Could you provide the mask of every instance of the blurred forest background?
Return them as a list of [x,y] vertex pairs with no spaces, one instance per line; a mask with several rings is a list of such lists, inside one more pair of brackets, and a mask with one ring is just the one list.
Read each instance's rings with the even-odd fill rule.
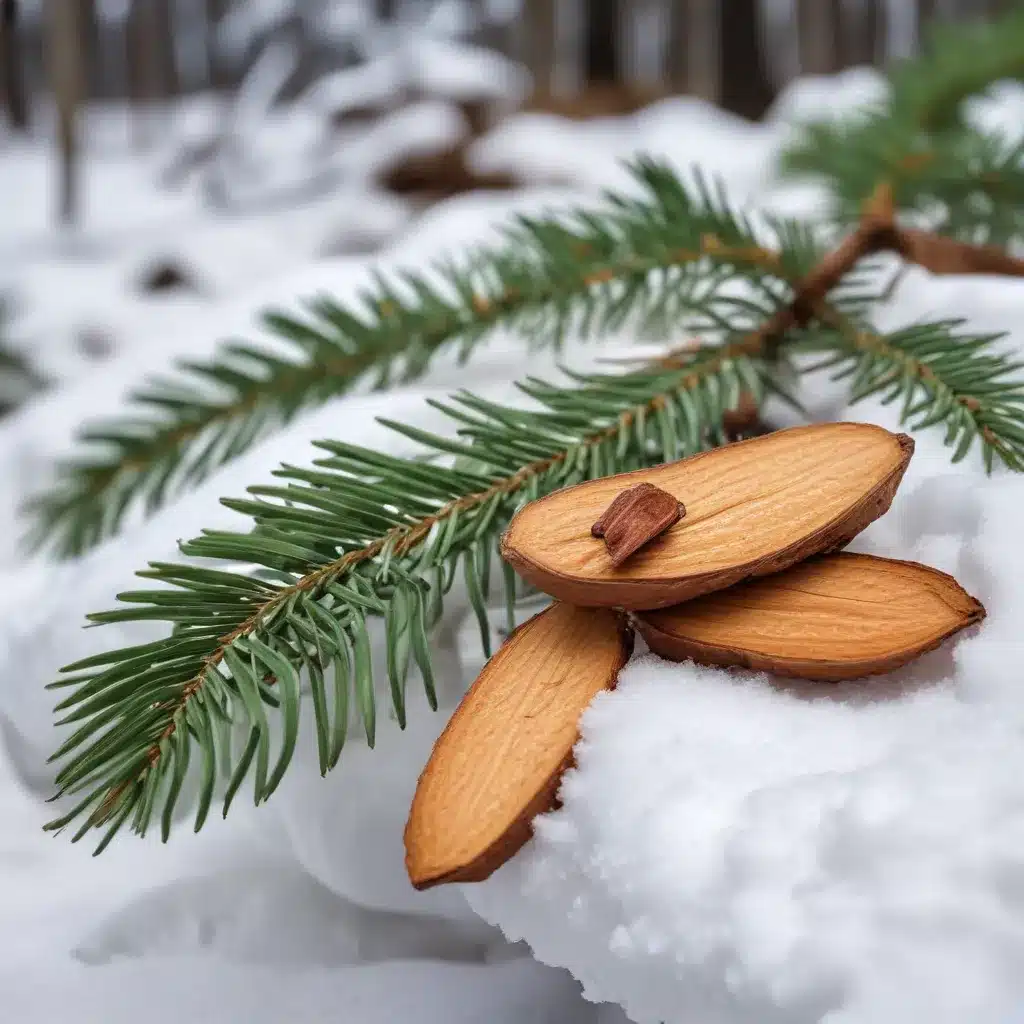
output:
[[[4,111],[10,128],[27,133],[39,119],[48,120],[63,167],[57,208],[63,221],[76,219],[80,108],[90,99],[130,102],[134,144],[143,150],[159,133],[167,111],[178,98],[211,92],[228,100],[222,109],[221,130],[185,146],[167,176],[173,182],[227,149],[231,125],[266,108],[306,97],[333,74],[373,62],[389,51],[400,54],[404,39],[442,36],[492,52],[529,71],[525,87],[496,63],[490,83],[482,73],[457,97],[476,135],[511,106],[582,117],[628,113],[669,94],[692,94],[752,120],[761,116],[784,85],[799,75],[831,73],[853,65],[878,65],[916,50],[923,26],[933,20],[987,17],[1013,4],[1012,0],[305,0],[0,0],[0,63]],[[423,81],[388,90],[365,89],[365,102],[351,102],[351,90],[330,110],[329,88],[320,90],[327,132],[372,119],[431,90]],[[393,183],[397,189],[451,192],[481,184],[449,153],[435,167],[406,167]],[[444,78],[444,68],[434,68],[420,78]]]
[[218,304],[248,296],[249,310],[266,308],[265,287],[277,281],[286,296],[308,291],[307,276],[325,261],[381,255],[451,198],[477,204],[481,224],[532,189],[596,196],[636,147],[672,157],[682,169],[699,160],[727,176],[739,202],[757,175],[775,118],[796,116],[794,89],[816,94],[819,112],[841,107],[840,93],[871,101],[885,85],[871,69],[916,53],[929,24],[990,17],[1022,0],[0,0],[0,376],[0,414],[113,358],[133,352],[153,363],[216,330]]

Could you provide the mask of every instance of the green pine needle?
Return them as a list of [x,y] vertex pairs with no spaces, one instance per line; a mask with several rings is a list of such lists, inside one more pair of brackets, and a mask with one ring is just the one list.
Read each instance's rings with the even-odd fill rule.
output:
[[[852,402],[873,395],[901,407],[901,420],[915,430],[942,426],[955,463],[979,447],[985,466],[1024,472],[1024,380],[997,336],[972,334],[961,320],[918,324],[883,334],[870,327],[867,314],[882,297],[872,270],[860,264],[830,295],[807,300],[810,323],[766,339],[762,325],[786,323],[799,283],[823,256],[818,229],[777,221],[759,232],[702,178],[687,187],[666,167],[646,159],[633,166],[637,195],[608,195],[601,210],[516,222],[498,247],[476,252],[462,268],[381,280],[357,307],[314,302],[305,320],[272,316],[270,326],[294,345],[294,360],[272,358],[250,346],[226,345],[210,364],[187,366],[135,398],[133,414],[82,435],[93,451],[66,465],[57,488],[35,500],[35,541],[71,556],[110,536],[138,503],[152,510],[295,415],[367,381],[379,387],[424,373],[434,353],[450,345],[465,358],[500,323],[551,349],[570,331],[595,338],[624,326],[661,338],[699,333],[707,344],[621,375],[569,373],[558,384],[528,378],[520,386],[529,407],[501,406],[464,391],[436,405],[451,428],[437,435],[397,422],[386,424],[423,451],[403,459],[331,440],[311,468],[283,465],[272,481],[224,503],[252,519],[249,532],[207,531],[180,547],[188,563],[150,563],[147,588],[123,593],[116,609],[89,617],[94,624],[152,620],[168,624],[163,639],[82,659],[54,683],[67,736],[54,758],[63,813],[48,829],[75,827],[74,840],[100,829],[98,853],[126,826],[141,835],[157,827],[164,840],[187,803],[200,829],[218,800],[224,815],[245,790],[259,804],[277,789],[294,755],[303,715],[312,710],[321,773],[334,768],[354,728],[373,746],[379,709],[369,629],[382,624],[388,699],[399,726],[406,724],[408,674],[419,675],[429,706],[437,707],[430,638],[455,580],[461,578],[488,651],[491,605],[503,604],[510,629],[517,610],[516,574],[498,556],[497,539],[520,505],[561,487],[686,456],[723,441],[722,417],[744,391],[798,401],[790,391],[799,377],[826,368],[849,383]],[[929,55],[893,70],[891,99],[882,107],[836,125],[811,125],[787,157],[788,171],[822,176],[833,191],[836,230],[853,218],[880,181],[892,185],[899,210],[969,241],[1006,243],[1024,238],[1023,141],[974,131],[961,118],[961,101],[999,79],[1024,73],[1024,11],[991,25],[936,33]]]
[[891,184],[898,209],[941,233],[976,243],[1006,244],[1024,239],[1024,135],[971,128],[963,118],[963,100],[979,95],[1000,79],[1024,79],[1024,10],[1016,10],[993,22],[935,26],[923,56],[897,64],[889,73],[890,96],[886,102],[837,120],[812,122],[803,126],[795,142],[784,152],[780,166],[785,177],[820,179],[830,190],[833,220],[849,226],[859,217],[862,203],[882,180]]
[[[745,216],[733,208],[720,188],[698,176],[687,186],[666,166],[644,158],[631,166],[637,195],[607,194],[602,208],[543,218],[519,217],[504,233],[501,245],[472,252],[461,266],[437,265],[432,276],[407,271],[383,279],[357,303],[345,307],[325,297],[307,304],[305,317],[266,314],[265,327],[295,348],[288,360],[251,344],[224,344],[211,361],[180,363],[174,376],[157,379],[131,397],[131,408],[119,418],[87,425],[78,438],[82,453],[58,466],[58,482],[26,505],[34,522],[26,543],[64,557],[76,556],[116,533],[133,508],[152,512],[301,413],[359,386],[382,388],[423,375],[437,351],[453,347],[463,361],[499,326],[518,330],[534,345],[557,349],[568,333],[598,339],[628,324],[643,336],[687,331],[712,340],[740,322],[752,327],[778,295],[778,270],[758,263],[759,235]],[[821,246],[806,227],[778,221],[769,232],[768,244],[781,243],[782,271],[797,279],[821,256]],[[732,255],[708,251],[707,239],[714,239]]]
[[[258,804],[274,793],[294,753],[305,692],[311,694],[321,772],[337,764],[356,707],[367,741],[373,745],[377,710],[367,620],[384,618],[390,698],[397,721],[404,728],[407,675],[415,665],[435,707],[429,636],[460,568],[486,644],[498,537],[518,506],[564,486],[679,458],[722,442],[722,412],[735,406],[742,391],[783,394],[794,368],[786,360],[766,362],[743,337],[722,347],[705,346],[662,366],[621,375],[573,374],[574,387],[530,379],[520,386],[538,408],[505,407],[463,391],[436,406],[457,430],[452,437],[382,421],[435,456],[431,461],[390,456],[334,440],[317,444],[327,454],[310,469],[285,466],[276,472],[277,483],[249,488],[249,497],[224,503],[253,518],[251,532],[208,531],[181,546],[182,555],[203,560],[203,566],[156,563],[140,574],[160,586],[119,595],[120,608],[89,617],[94,624],[159,620],[174,627],[164,640],[92,657],[67,668],[70,677],[53,685],[73,691],[58,704],[62,724],[77,727],[54,757],[65,762],[58,776],[59,795],[86,798],[48,827],[59,830],[84,817],[76,839],[101,826],[116,832],[125,822],[142,834],[159,813],[165,839],[196,747],[201,766],[195,825],[201,827],[219,785],[225,813],[244,782]],[[993,349],[997,338],[959,334],[957,323],[933,323],[881,335],[826,307],[820,324],[801,332],[785,351],[825,353],[824,365],[851,379],[854,401],[872,393],[903,402],[903,416],[918,429],[942,421],[957,461],[979,439],[989,468],[997,457],[1013,470],[1024,468],[1024,381],[1008,378],[1018,367]],[[219,562],[268,569],[287,583],[206,566]],[[234,754],[225,744],[224,733],[239,722],[248,740]],[[281,738],[272,739],[268,707],[281,715]]]
[[916,432],[938,424],[945,428],[944,444],[953,448],[953,463],[962,461],[978,441],[986,470],[990,472],[997,461],[1014,472],[1024,471],[1024,379],[1018,374],[1024,365],[996,347],[1003,335],[975,335],[964,330],[966,322],[957,319],[918,324],[882,336],[833,310],[828,310],[820,323],[807,331],[787,350],[794,354],[801,352],[824,354],[828,357],[814,366],[819,369],[834,368],[833,380],[850,379],[852,404],[871,396],[880,396],[884,405],[900,402],[900,422]]
[[[784,366],[743,354],[744,344],[704,347],[684,355],[672,368],[646,369],[622,375],[576,375],[574,388],[530,379],[521,385],[537,409],[505,407],[464,392],[436,405],[458,429],[455,437],[436,436],[399,423],[390,426],[434,454],[458,457],[452,465],[393,457],[340,442],[320,442],[325,456],[309,470],[286,466],[276,472],[277,484],[249,488],[249,498],[225,503],[253,517],[254,528],[248,533],[208,531],[181,546],[183,556],[270,569],[290,582],[274,583],[224,569],[157,563],[139,575],[160,586],[119,595],[120,608],[90,616],[93,624],[159,620],[174,627],[165,640],[112,652],[71,665],[56,686],[72,690],[57,706],[61,725],[75,727],[53,758],[65,762],[57,777],[59,794],[82,801],[48,827],[57,831],[83,818],[76,840],[96,826],[116,830],[128,822],[140,834],[159,816],[165,838],[190,765],[196,757],[202,765],[196,827],[205,821],[219,774],[225,811],[244,782],[260,803],[276,789],[294,753],[305,688],[311,692],[322,772],[335,766],[348,733],[350,708],[358,710],[367,741],[373,744],[376,713],[367,619],[384,618],[391,702],[399,725],[405,722],[405,682],[411,666],[417,669],[435,706],[428,634],[461,567],[472,606],[486,638],[498,537],[516,509],[526,501],[580,481],[675,459],[722,442],[722,415],[748,389],[758,398],[777,389]],[[227,751],[222,736],[239,720],[248,739],[241,750]],[[272,742],[267,706],[282,715],[282,738]]]
[[21,353],[7,347],[3,341],[10,319],[9,303],[0,295],[0,415],[4,415],[17,407],[29,396],[46,386],[47,381]]

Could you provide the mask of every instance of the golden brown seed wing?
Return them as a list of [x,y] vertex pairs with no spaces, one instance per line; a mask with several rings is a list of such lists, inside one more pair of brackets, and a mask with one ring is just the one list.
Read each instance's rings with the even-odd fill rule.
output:
[[852,553],[838,553],[815,558],[776,575],[756,580],[675,607],[634,615],[635,624],[653,651],[672,660],[692,659],[701,664],[745,667],[791,677],[830,681],[849,679],[891,671],[939,645],[944,639],[985,617],[985,609],[950,576],[921,564]]
[[447,882],[482,881],[520,849],[530,836],[533,817],[553,807],[559,780],[571,761],[580,716],[596,693],[613,686],[632,649],[632,634],[621,615],[606,609],[583,609],[557,603],[521,625],[489,661],[460,704],[437,743],[419,781],[405,831],[406,863],[412,885],[420,889]]
[[[576,605],[652,609],[671,605],[730,586],[745,578],[777,572],[818,553],[842,546],[888,509],[914,449],[912,439],[871,424],[830,423],[793,428],[733,444],[655,468],[600,479],[564,489],[530,503],[517,513],[502,539],[502,553],[520,575],[548,594]],[[619,492],[641,482],[648,482],[676,497],[686,508],[686,516],[616,569],[604,544],[591,535],[591,528]]]

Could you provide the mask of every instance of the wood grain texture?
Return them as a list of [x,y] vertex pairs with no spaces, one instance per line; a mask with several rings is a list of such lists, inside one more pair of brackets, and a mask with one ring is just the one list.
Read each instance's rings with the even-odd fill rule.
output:
[[530,837],[533,817],[554,807],[560,777],[571,763],[580,715],[598,692],[612,687],[632,650],[633,636],[622,615],[609,609],[584,609],[556,603],[518,628],[487,664],[462,701],[438,740],[419,780],[405,831],[406,865],[411,883],[420,890],[444,883],[482,881],[518,851]]
[[[558,599],[581,606],[609,606],[637,610],[662,608],[728,587],[745,579],[779,572],[815,554],[840,548],[889,508],[913,452],[913,440],[869,423],[829,423],[793,428],[742,441],[655,468],[608,477],[566,488],[526,505],[514,517],[501,541],[502,556],[530,583]],[[687,508],[685,517],[619,567],[614,566],[604,544],[592,537],[590,529],[620,490],[646,481],[673,495]]]
[[705,665],[737,666],[787,677],[826,681],[853,679],[892,671],[940,645],[946,638],[984,618],[984,607],[947,574],[920,564],[855,553],[838,553],[816,557],[779,574],[749,582],[672,608],[633,615],[634,624],[654,652],[671,660],[692,660]]

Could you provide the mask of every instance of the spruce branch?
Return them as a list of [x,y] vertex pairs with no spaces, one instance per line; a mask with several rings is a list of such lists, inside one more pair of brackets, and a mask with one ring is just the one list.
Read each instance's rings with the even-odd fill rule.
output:
[[44,381],[24,357],[13,350],[0,346],[0,415],[6,414],[18,406],[25,397],[43,386]]
[[[1024,260],[1014,256],[997,246],[961,240],[933,232],[900,225],[897,221],[893,190],[888,182],[881,182],[862,205],[856,230],[846,237],[838,247],[830,253],[816,270],[823,274],[828,266],[827,281],[829,286],[841,280],[864,256],[887,251],[897,254],[908,263],[916,264],[934,274],[1024,276]],[[816,295],[805,296],[812,302],[824,292],[816,288]]]
[[794,343],[790,351],[825,354],[828,358],[803,370],[836,369],[832,379],[851,379],[851,405],[871,395],[881,395],[883,404],[901,403],[900,422],[916,432],[938,424],[946,426],[945,445],[954,447],[953,463],[962,461],[978,439],[986,470],[990,472],[997,457],[1011,471],[1024,472],[1024,381],[1017,375],[1024,365],[994,347],[1004,336],[999,334],[978,335],[965,332],[965,321],[956,319],[917,324],[884,335],[822,303],[817,308],[817,324]]
[[[461,565],[488,654],[487,604],[497,537],[519,505],[559,487],[680,457],[724,440],[723,416],[747,390],[758,402],[768,390],[789,399],[790,351],[824,351],[840,374],[853,375],[853,399],[883,390],[886,401],[904,398],[904,417],[916,417],[918,428],[943,420],[960,459],[980,436],[988,468],[997,454],[1010,468],[1020,468],[1024,433],[1024,385],[1006,376],[1017,367],[989,349],[994,338],[955,337],[949,324],[928,325],[886,336],[869,331],[828,299],[836,284],[888,236],[890,211],[883,190],[867,208],[858,229],[800,280],[756,330],[731,332],[724,344],[683,348],[641,370],[619,376],[574,374],[569,389],[531,380],[520,385],[540,411],[496,405],[466,392],[435,406],[458,427],[456,440],[393,423],[387,425],[436,455],[456,458],[450,467],[388,456],[340,442],[320,442],[329,455],[309,471],[286,465],[277,473],[283,484],[250,488],[250,498],[224,502],[254,519],[250,533],[210,531],[180,547],[186,557],[263,567],[288,581],[282,584],[224,570],[158,563],[141,574],[164,586],[119,595],[123,607],[90,617],[94,623],[159,620],[174,625],[166,640],[87,659],[68,668],[73,694],[58,705],[64,724],[82,723],[54,756],[69,759],[58,775],[59,794],[86,797],[49,827],[58,831],[84,816],[74,839],[105,827],[99,853],[127,821],[144,834],[158,810],[166,839],[194,745],[201,749],[203,767],[195,825],[201,828],[213,803],[218,765],[229,762],[223,813],[249,777],[257,804],[272,795],[293,756],[302,702],[302,673],[309,681],[322,772],[335,766],[347,735],[350,703],[358,707],[368,744],[374,741],[376,711],[366,616],[384,617],[390,697],[399,726],[404,726],[406,682],[411,663],[420,670],[429,703],[436,706],[428,634]],[[223,735],[241,717],[249,737],[238,760],[232,758]],[[281,710],[283,736],[272,767],[267,706]],[[780,269],[779,255],[762,248],[746,250],[748,260]],[[505,565],[509,617],[514,620],[514,588]]]
[[[75,556],[116,533],[131,508],[142,506],[148,514],[304,411],[364,384],[379,388],[420,377],[440,349],[456,348],[463,361],[499,326],[517,329],[534,345],[556,349],[569,332],[596,339],[628,323],[643,335],[686,329],[707,338],[722,334],[722,325],[746,317],[751,326],[776,296],[778,271],[746,258],[765,242],[747,218],[731,206],[721,189],[700,177],[687,186],[669,168],[647,159],[631,165],[638,196],[610,192],[599,210],[575,209],[564,216],[520,217],[504,231],[502,245],[473,251],[462,265],[438,264],[431,275],[404,271],[378,281],[357,305],[344,306],[324,297],[308,304],[303,318],[270,313],[263,319],[269,330],[295,347],[291,360],[243,343],[226,343],[209,363],[179,363],[177,375],[156,380],[131,397],[132,409],[117,419],[87,425],[78,438],[85,452],[58,465],[56,485],[29,501],[26,510],[34,521],[26,542],[33,548],[48,548],[61,557]],[[780,221],[772,224],[787,274],[800,276],[822,255],[811,231]],[[747,284],[750,295],[737,294],[737,281]]]
[[[63,724],[79,726],[53,757],[68,760],[57,776],[60,796],[85,797],[49,827],[57,831],[84,816],[76,841],[95,827],[107,828],[97,853],[130,818],[133,829],[144,834],[157,814],[166,839],[194,746],[201,748],[203,769],[195,825],[201,828],[213,800],[218,765],[229,759],[224,813],[244,780],[251,779],[257,803],[271,796],[291,760],[297,737],[303,671],[310,685],[322,772],[336,764],[347,734],[350,702],[358,709],[368,744],[374,741],[376,711],[366,618],[384,617],[391,699],[399,725],[405,724],[405,686],[411,662],[418,666],[430,703],[435,706],[427,629],[436,622],[460,566],[487,646],[487,608],[497,537],[521,503],[572,483],[680,457],[723,441],[722,418],[746,390],[758,398],[781,386],[758,351],[764,342],[747,336],[726,344],[681,352],[671,368],[656,367],[621,375],[572,375],[573,388],[530,379],[520,386],[540,410],[504,407],[463,392],[437,407],[458,427],[458,440],[388,424],[435,454],[457,456],[459,468],[392,457],[336,441],[317,445],[329,454],[310,471],[286,466],[275,473],[281,484],[250,488],[250,498],[224,503],[254,518],[251,533],[209,532],[181,546],[184,556],[261,566],[293,581],[283,585],[220,569],[158,563],[139,574],[163,586],[119,595],[122,608],[89,617],[95,623],[159,620],[174,625],[166,639],[86,659],[64,670],[73,675],[53,685],[75,689],[59,706]],[[248,728],[248,740],[236,759],[225,746],[225,729],[240,717]],[[266,705],[280,709],[284,736],[273,759]],[[505,593],[510,619],[515,615],[506,569]]]
[[0,295],[0,415],[4,415],[18,406],[25,398],[46,386],[47,382],[44,376],[20,353],[4,344],[5,335],[11,319],[9,302]]
[[[923,324],[884,334],[869,326],[873,296],[860,275],[872,254],[889,250],[936,273],[1020,273],[1020,263],[990,244],[994,236],[953,227],[952,213],[936,233],[896,220],[918,201],[908,179],[931,165],[932,153],[965,137],[958,101],[1016,68],[1020,53],[1002,38],[971,66],[953,66],[940,38],[930,59],[896,72],[882,132],[864,120],[852,151],[864,173],[846,193],[853,228],[825,253],[807,226],[773,223],[771,244],[700,184],[695,198],[667,169],[644,162],[635,171],[645,190],[641,199],[611,196],[603,213],[520,223],[505,250],[478,259],[471,273],[446,279],[458,302],[411,277],[419,305],[382,282],[368,335],[384,346],[383,318],[413,316],[411,357],[396,349],[377,353],[389,372],[417,373],[437,347],[457,339],[472,348],[499,313],[536,342],[557,343],[556,325],[596,334],[629,320],[647,328],[704,330],[707,344],[683,347],[641,369],[619,375],[568,374],[568,385],[528,380],[519,385],[535,408],[503,407],[463,391],[437,407],[455,428],[455,438],[388,423],[431,457],[402,459],[331,440],[317,446],[327,454],[310,469],[282,466],[275,482],[225,504],[253,519],[249,533],[208,531],[180,548],[204,565],[153,563],[140,575],[158,587],[119,595],[120,608],[90,617],[94,623],[157,620],[171,626],[165,639],[79,661],[54,686],[72,691],[57,707],[76,730],[57,751],[59,795],[80,801],[49,827],[58,831],[77,821],[76,840],[101,827],[100,851],[126,823],[143,834],[157,818],[167,838],[195,749],[200,760],[195,828],[203,826],[220,783],[226,813],[244,782],[259,803],[280,783],[295,749],[305,687],[311,697],[321,771],[336,765],[353,719],[373,744],[377,709],[367,620],[383,618],[390,699],[399,725],[405,726],[407,673],[417,667],[430,705],[436,705],[428,637],[460,568],[487,649],[487,619],[497,538],[519,505],[559,487],[680,457],[724,440],[723,417],[747,391],[758,403],[768,391],[787,399],[796,373],[828,368],[851,381],[852,401],[873,394],[902,403],[902,418],[916,429],[943,423],[956,462],[979,440],[986,468],[1024,469],[1024,382],[993,336],[971,335],[956,321]],[[515,274],[527,281],[568,281],[573,285],[519,305]],[[447,309],[449,333],[430,336],[416,319],[431,302]],[[171,468],[217,458],[182,445]],[[503,563],[505,601],[514,622],[516,577]],[[248,733],[240,751],[230,749],[231,727],[238,721]],[[281,740],[273,742],[267,708],[280,712]],[[825,360],[807,367],[792,356],[818,352]],[[578,252],[581,237],[606,245]],[[1024,15],[1007,28],[1024,38]],[[156,486],[160,501],[171,470]]]
[[1024,170],[1021,160],[1024,137],[1009,138],[1003,133],[973,127],[964,116],[964,100],[979,95],[998,80],[1024,78],[1024,11],[1015,10],[994,21],[955,26],[935,25],[921,56],[895,64],[888,73],[889,99],[841,119],[806,123],[781,158],[781,171],[785,177],[817,179],[829,187],[834,222],[848,226],[858,219],[861,206],[882,181],[890,184],[898,210],[935,232],[973,242],[1006,245],[1024,237],[1021,202],[1024,197]]

